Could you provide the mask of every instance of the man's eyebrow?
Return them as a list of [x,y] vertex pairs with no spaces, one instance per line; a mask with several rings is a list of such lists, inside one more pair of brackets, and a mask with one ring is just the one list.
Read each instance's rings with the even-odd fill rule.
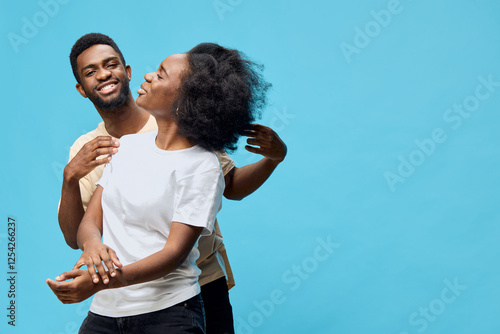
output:
[[163,71],[168,78],[168,74],[166,70],[163,66],[162,64],[160,67],[162,71],[163,69]]
[[[112,57],[109,57],[103,60],[103,63],[106,63],[112,60],[118,60],[119,58],[115,56],[110,56]],[[88,65],[82,68],[81,71],[82,72],[87,69],[90,68],[92,68],[96,66],[95,64],[88,64]]]

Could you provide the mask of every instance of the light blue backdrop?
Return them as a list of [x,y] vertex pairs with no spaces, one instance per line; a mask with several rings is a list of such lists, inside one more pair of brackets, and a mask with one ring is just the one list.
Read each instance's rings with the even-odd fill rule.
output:
[[[500,213],[499,206],[500,130],[500,2],[493,0],[267,1],[263,0],[157,1],[97,1],[44,0],[38,1],[4,1],[0,12],[2,81],[2,173],[0,219],[1,283],[0,287],[1,333],[76,333],[90,303],[61,305],[43,281],[71,268],[80,255],[66,246],[56,220],[62,173],[70,146],[78,136],[95,128],[100,119],[90,102],[77,93],[68,58],[71,46],[83,33],[100,32],[113,36],[133,70],[133,95],[147,72],[152,70],[169,54],[186,51],[199,42],[210,41],[240,49],[266,66],[265,77],[274,84],[270,104],[260,122],[273,127],[288,145],[288,157],[262,189],[240,202],[225,201],[219,218],[238,285],[230,292],[238,333],[341,333],[412,334],[417,333],[492,334],[500,332]],[[7,217],[16,218],[16,327],[8,325],[9,289]],[[257,161],[257,157],[241,149],[233,157],[239,166]]]

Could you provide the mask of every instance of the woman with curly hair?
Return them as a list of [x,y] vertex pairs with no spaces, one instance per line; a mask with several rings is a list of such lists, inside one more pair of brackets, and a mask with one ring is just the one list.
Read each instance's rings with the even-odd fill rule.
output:
[[89,271],[75,269],[58,276],[58,281],[73,279],[72,281],[57,283],[48,279],[48,284],[63,303],[79,302],[95,294],[90,310],[80,329],[80,333],[205,333],[205,328],[198,276],[200,272],[195,262],[199,254],[196,246],[199,235],[211,233],[216,214],[220,206],[224,185],[222,170],[214,150],[235,150],[238,137],[246,132],[266,102],[266,92],[270,85],[262,79],[258,66],[243,57],[240,52],[209,43],[203,43],[184,54],[171,55],[164,60],[156,72],[145,74],[145,80],[138,92],[137,104],[153,115],[158,123],[158,131],[124,136],[120,139],[120,150],[106,166],[79,228],[78,241],[83,253],[75,268],[85,264]]

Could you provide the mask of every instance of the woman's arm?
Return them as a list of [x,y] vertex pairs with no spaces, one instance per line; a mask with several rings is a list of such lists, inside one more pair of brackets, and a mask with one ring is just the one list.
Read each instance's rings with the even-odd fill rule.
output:
[[90,200],[89,205],[85,213],[78,229],[77,236],[77,242],[80,249],[84,250],[85,243],[94,240],[101,240],[102,234],[102,208],[101,201],[103,189],[99,184],[95,191]]
[[[204,227],[198,227],[176,222],[173,222],[171,227],[169,236],[163,249],[145,258],[119,269],[115,269],[116,275],[110,278],[108,285],[101,282],[97,284],[92,284],[92,279],[88,272],[80,270],[74,270],[61,274],[56,278],[59,282],[48,279],[46,282],[60,300],[64,303],[75,303],[80,302],[88,298],[100,290],[116,288],[137,284],[157,279],[166,275],[176,269],[187,257],[194,246]],[[72,279],[71,281],[61,282],[68,279]]]
[[101,201],[103,190],[102,186],[98,185],[95,192],[92,196],[87,209],[78,229],[77,238],[78,245],[83,252],[80,258],[75,265],[74,270],[86,265],[89,273],[94,283],[99,283],[98,272],[101,277],[104,284],[108,284],[109,280],[106,270],[103,265],[103,261],[109,271],[109,274],[113,277],[116,275],[115,266],[120,267],[122,266],[114,250],[105,245],[101,242],[102,232],[102,221],[103,217]]

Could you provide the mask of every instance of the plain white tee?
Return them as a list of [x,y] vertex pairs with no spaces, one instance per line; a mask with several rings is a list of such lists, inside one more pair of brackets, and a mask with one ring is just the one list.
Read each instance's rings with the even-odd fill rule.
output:
[[[102,177],[97,184],[103,187],[102,203],[103,213],[103,243],[114,249],[124,266],[144,258],[162,249],[165,245],[173,221],[203,228],[202,236],[212,232],[216,214],[221,204],[224,181],[220,163],[215,153],[207,151],[197,146],[182,150],[166,151],[158,148],[155,143],[157,131],[123,136],[120,140],[119,150],[105,167]],[[175,305],[200,293],[198,278],[200,271],[195,262],[199,255],[199,251],[195,245],[184,262],[177,269],[165,276],[156,280],[121,288],[101,291],[96,294],[90,308],[90,312],[111,317],[122,317],[157,311]]]

